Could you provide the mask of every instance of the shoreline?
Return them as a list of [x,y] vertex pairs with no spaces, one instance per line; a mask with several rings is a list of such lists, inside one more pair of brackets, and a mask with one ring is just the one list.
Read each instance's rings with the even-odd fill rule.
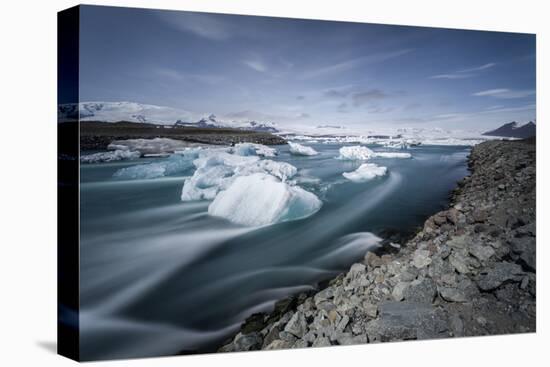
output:
[[398,249],[390,246],[387,238],[379,249],[367,253],[361,263],[352,264],[348,272],[319,284],[318,290],[287,297],[276,302],[273,312],[253,314],[243,322],[239,333],[221,344],[219,352],[312,347],[358,344],[403,340],[534,332],[536,323],[535,206],[535,140],[521,141],[491,141],[481,143],[473,147],[468,158],[469,175],[457,182],[457,187],[451,191],[448,208],[429,217],[421,230]]

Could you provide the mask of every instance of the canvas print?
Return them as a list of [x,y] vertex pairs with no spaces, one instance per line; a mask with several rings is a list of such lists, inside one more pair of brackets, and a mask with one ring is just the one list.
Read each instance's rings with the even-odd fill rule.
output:
[[83,361],[192,354],[318,347],[536,332],[536,62],[535,35],[514,33],[98,6],[78,6],[59,13],[58,123],[59,141],[59,353]]

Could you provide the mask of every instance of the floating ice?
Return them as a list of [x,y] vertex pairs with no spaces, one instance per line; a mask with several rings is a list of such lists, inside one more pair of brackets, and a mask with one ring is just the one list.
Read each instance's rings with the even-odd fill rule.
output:
[[374,157],[383,158],[410,158],[413,156],[409,153],[408,153],[388,152],[376,152],[375,154],[374,152]]
[[317,151],[310,147],[299,144],[298,143],[288,142],[288,144],[290,147],[290,153],[293,154],[297,155],[310,156],[317,155],[318,153]]
[[276,149],[261,144],[249,143],[238,143],[232,149],[233,153],[242,156],[252,156],[254,155],[266,157],[274,157],[277,153]]
[[106,152],[102,152],[80,156],[80,163],[96,163],[117,161],[124,160],[128,160],[140,158],[140,152],[120,149]]
[[185,148],[189,146],[189,143],[179,140],[164,138],[154,138],[152,139],[139,139],[117,140],[113,141],[108,147],[110,149],[121,149],[125,150],[138,151],[143,154],[152,154],[171,153]]
[[342,175],[349,180],[355,182],[364,182],[372,179],[378,176],[384,176],[387,172],[387,167],[382,167],[372,163],[365,163],[352,172],[344,172]]
[[366,160],[372,157],[376,154],[370,149],[366,147],[362,146],[346,146],[339,149],[340,156],[337,158],[348,160]]
[[156,162],[131,166],[120,169],[115,172],[113,176],[118,179],[150,179],[168,176],[178,174],[190,169],[193,167],[192,156],[188,156],[177,154],[173,154],[168,158],[160,162]]
[[270,160],[261,160],[256,156],[241,156],[227,153],[223,151],[210,150],[206,150],[201,153],[199,158],[195,159],[193,163],[197,168],[193,176],[185,181],[181,197],[182,201],[188,201],[208,199],[212,199],[216,196],[218,192],[228,187],[236,177],[250,175],[254,173],[267,173],[276,177],[283,181],[293,177],[298,172],[295,166],[285,162],[277,162]]
[[271,175],[263,173],[256,173],[251,175],[237,177],[227,189],[220,192],[209,206],[208,211],[210,215],[226,218],[234,223],[251,226],[261,226],[279,222],[304,218],[313,214],[319,210],[322,204],[320,200],[313,194],[297,186],[291,186],[285,182],[281,182]]

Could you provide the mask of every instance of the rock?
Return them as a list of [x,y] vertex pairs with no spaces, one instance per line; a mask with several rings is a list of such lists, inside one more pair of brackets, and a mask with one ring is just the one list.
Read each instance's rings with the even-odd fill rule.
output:
[[365,256],[364,260],[368,267],[371,269],[378,267],[379,267],[384,264],[383,263],[381,258],[372,252],[369,251]]
[[322,347],[331,346],[330,339],[329,341],[328,337],[319,337],[314,341],[312,346],[315,347]]
[[350,333],[346,333],[339,336],[336,340],[336,342],[340,345],[348,345],[365,344],[368,342],[367,337],[366,335],[360,335],[354,336]]
[[447,241],[447,245],[453,248],[455,248],[462,249],[467,247],[467,243],[469,242],[469,238],[465,235],[461,235],[459,236],[454,236],[451,240]]
[[475,285],[471,280],[466,277],[462,277],[460,281],[454,283],[454,285],[444,286],[439,286],[438,289],[440,296],[445,300],[449,302],[460,302],[460,303],[472,301],[474,297],[478,294],[477,289]]
[[482,223],[486,221],[488,217],[487,210],[477,209],[473,211],[472,216],[473,220],[478,223]]
[[423,278],[411,282],[409,287],[405,288],[403,292],[404,297],[408,302],[423,303],[431,303],[435,297],[437,293],[437,288],[435,282],[430,278]]
[[475,257],[479,260],[483,262],[487,261],[489,259],[494,255],[495,255],[495,251],[489,246],[485,246],[478,244],[473,244],[469,249],[469,253]]
[[244,335],[239,333],[235,338],[234,343],[234,350],[239,351],[245,351],[258,350],[261,348],[263,340],[261,334],[258,332],[254,332]]
[[498,287],[507,281],[513,281],[520,282],[522,279],[524,274],[520,265],[507,262],[499,262],[494,265],[494,267],[484,270],[480,278],[477,282],[478,285],[481,290],[488,291],[494,289]]
[[404,293],[409,284],[408,282],[398,282],[394,287],[392,292],[392,296],[395,301],[399,301],[403,300],[404,296]]
[[376,304],[368,303],[370,302],[366,302],[363,304],[366,315],[372,318],[375,318],[377,315],[378,311],[378,307]]
[[266,325],[265,318],[265,314],[261,313],[256,313],[247,318],[244,323],[241,327],[241,332],[244,334],[249,334],[249,333],[262,330]]
[[277,339],[277,340],[272,341],[272,342],[264,348],[267,350],[287,349],[289,348],[293,345],[287,341]]
[[464,323],[462,319],[459,315],[455,314],[451,314],[449,317],[449,325],[451,330],[453,334],[453,336],[459,337],[464,336]]
[[519,261],[526,269],[526,270],[534,272],[536,269],[536,242],[534,237],[529,236],[525,237],[515,238],[510,241],[512,252],[519,255]]
[[470,270],[468,266],[468,260],[462,253],[458,252],[452,252],[450,256],[449,257],[449,261],[456,271],[462,274],[466,274],[470,272]]
[[285,326],[284,331],[285,331],[299,338],[303,337],[307,330],[307,323],[303,313],[301,312],[296,312]]
[[293,349],[304,348],[308,347],[309,346],[308,342],[302,339],[300,339],[296,341],[292,346]]
[[448,331],[447,318],[444,311],[431,305],[426,304],[414,303],[413,302],[385,302],[379,305],[379,318],[368,322],[366,326],[366,331],[370,341],[386,341],[416,339],[427,339],[448,336]]
[[446,223],[447,221],[447,216],[445,212],[441,212],[433,216],[433,220],[436,225],[439,226],[440,226]]
[[412,262],[414,266],[420,269],[430,264],[431,262],[430,253],[428,250],[418,249],[414,252]]
[[455,208],[450,208],[447,212],[446,216],[447,216],[448,221],[455,225],[458,224],[459,220],[459,211]]

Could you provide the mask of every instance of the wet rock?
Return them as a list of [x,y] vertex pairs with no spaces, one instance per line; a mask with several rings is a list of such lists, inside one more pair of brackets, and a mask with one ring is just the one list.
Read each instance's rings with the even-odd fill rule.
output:
[[269,350],[286,349],[287,349],[291,347],[293,345],[287,341],[277,339],[273,341],[268,345],[263,349]]
[[247,318],[241,328],[241,332],[244,334],[249,334],[249,333],[262,330],[266,325],[265,316],[265,314],[261,313],[256,313]]
[[261,334],[258,332],[254,332],[245,335],[241,334],[237,335],[234,342],[235,350],[238,351],[243,351],[258,350],[261,348],[263,340]]
[[495,251],[489,246],[485,246],[478,244],[473,244],[469,249],[469,253],[475,257],[479,260],[483,262],[487,261],[489,259],[494,255],[495,255]]
[[455,282],[451,285],[441,286],[438,287],[439,295],[445,300],[449,302],[471,302],[478,293],[477,289],[475,285],[471,280],[466,277],[462,277],[459,281]]
[[312,346],[315,347],[324,347],[329,346],[331,345],[330,341],[328,337],[319,337],[314,341]]

